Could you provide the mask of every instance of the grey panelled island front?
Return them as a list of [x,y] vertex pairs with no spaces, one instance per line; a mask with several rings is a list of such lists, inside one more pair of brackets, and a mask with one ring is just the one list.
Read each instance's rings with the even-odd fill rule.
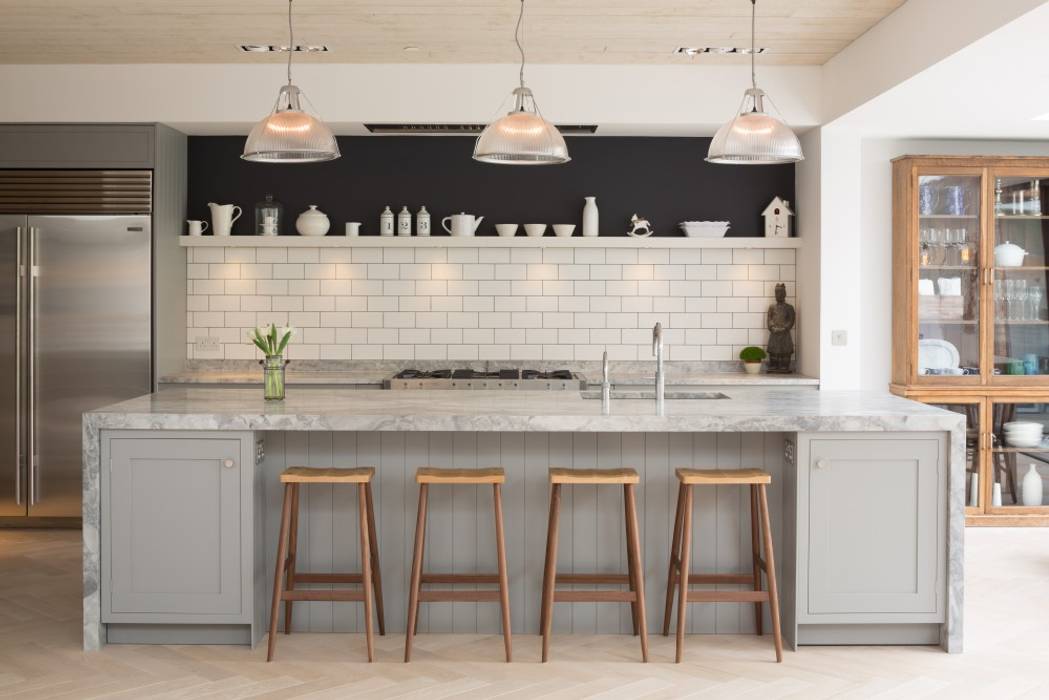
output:
[[[640,472],[639,511],[650,626],[659,628],[676,491],[674,467],[760,466],[774,474],[770,502],[781,583],[784,634],[791,643],[936,643],[953,652],[961,651],[964,417],[887,395],[802,388],[726,387],[727,400],[667,400],[666,417],[655,416],[651,400],[616,401],[611,416],[600,416],[600,403],[574,393],[300,390],[281,403],[263,402],[260,389],[171,388],[84,415],[84,647],[95,650],[107,642],[255,643],[265,630],[281,495],[276,476],[288,465],[375,466],[377,519],[388,631],[403,632],[416,491],[413,475],[417,466],[502,466],[508,471],[504,499],[514,631],[536,632],[548,502],[547,467],[635,467]],[[489,491],[456,487],[431,494],[428,554],[432,565],[457,574],[495,566]],[[575,488],[564,498],[559,570],[624,570],[622,495],[615,490]],[[315,571],[357,570],[355,497],[348,488],[312,485],[304,493],[299,543],[304,566]],[[697,572],[738,571],[749,566],[750,533],[744,493],[721,486],[698,490],[693,558]],[[497,605],[435,602],[424,607],[420,629],[438,632],[497,632]],[[601,633],[629,631],[629,607],[581,603],[558,605],[555,624],[564,632]],[[751,632],[753,605],[694,604],[689,632]],[[310,602],[294,618],[297,630],[357,631],[362,613],[358,605]]]

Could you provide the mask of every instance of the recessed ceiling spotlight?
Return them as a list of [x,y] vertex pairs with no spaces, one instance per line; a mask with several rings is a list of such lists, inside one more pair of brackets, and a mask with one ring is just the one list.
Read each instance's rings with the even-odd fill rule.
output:
[[420,51],[420,47],[412,45],[402,47],[403,51],[407,53],[415,53]]
[[[268,45],[247,44],[239,46],[242,52],[262,52],[285,53],[289,52],[289,47],[285,45]],[[293,52],[319,53],[329,52],[329,48],[325,45],[294,45]]]
[[[690,57],[694,57],[698,55],[705,54],[732,55],[731,54],[747,55],[751,54],[752,49],[744,47],[678,47],[672,52],[677,55],[685,55]],[[757,54],[761,54],[766,52],[768,48],[758,47],[752,50]]]

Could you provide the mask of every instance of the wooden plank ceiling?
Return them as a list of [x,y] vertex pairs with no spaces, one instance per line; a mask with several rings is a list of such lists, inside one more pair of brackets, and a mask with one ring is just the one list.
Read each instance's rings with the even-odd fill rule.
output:
[[[280,56],[242,53],[237,45],[287,43],[285,0],[0,0],[0,63],[252,63],[282,60]],[[331,52],[303,58],[311,62],[356,63],[504,63],[518,60],[512,34],[519,4],[516,0],[295,0],[296,44],[326,44]],[[678,46],[744,47],[749,45],[749,0],[528,0],[525,26],[529,60],[537,63],[672,64],[690,61],[671,52]],[[901,0],[759,0],[758,6],[758,45],[769,49],[761,64],[821,65],[905,1]],[[694,60],[710,63],[746,62],[746,56],[705,56]]]

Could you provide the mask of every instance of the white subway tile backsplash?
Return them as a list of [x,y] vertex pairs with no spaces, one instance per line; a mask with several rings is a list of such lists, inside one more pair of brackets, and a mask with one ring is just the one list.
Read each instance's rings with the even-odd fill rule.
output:
[[302,329],[289,355],[296,359],[511,360],[598,360],[606,349],[614,360],[649,359],[652,324],[663,323],[669,358],[676,360],[732,360],[743,345],[766,343],[765,314],[778,282],[785,282],[790,302],[796,297],[796,252],[792,249],[710,249],[682,250],[653,247],[623,248],[476,248],[353,247],[349,248],[192,248],[187,251],[187,356],[194,357],[194,338],[208,336],[220,339],[212,358],[253,359],[259,353],[245,341],[246,329],[272,322]]

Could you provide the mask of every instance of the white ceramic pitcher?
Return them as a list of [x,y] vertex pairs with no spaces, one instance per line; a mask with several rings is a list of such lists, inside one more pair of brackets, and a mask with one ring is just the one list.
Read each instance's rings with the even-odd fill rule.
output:
[[473,236],[483,220],[484,216],[478,217],[464,213],[461,213],[442,218],[442,227],[452,236]]
[[229,204],[224,205],[209,202],[208,206],[210,207],[212,222],[212,230],[214,236],[230,236],[233,223],[241,216],[242,211],[241,207]]

